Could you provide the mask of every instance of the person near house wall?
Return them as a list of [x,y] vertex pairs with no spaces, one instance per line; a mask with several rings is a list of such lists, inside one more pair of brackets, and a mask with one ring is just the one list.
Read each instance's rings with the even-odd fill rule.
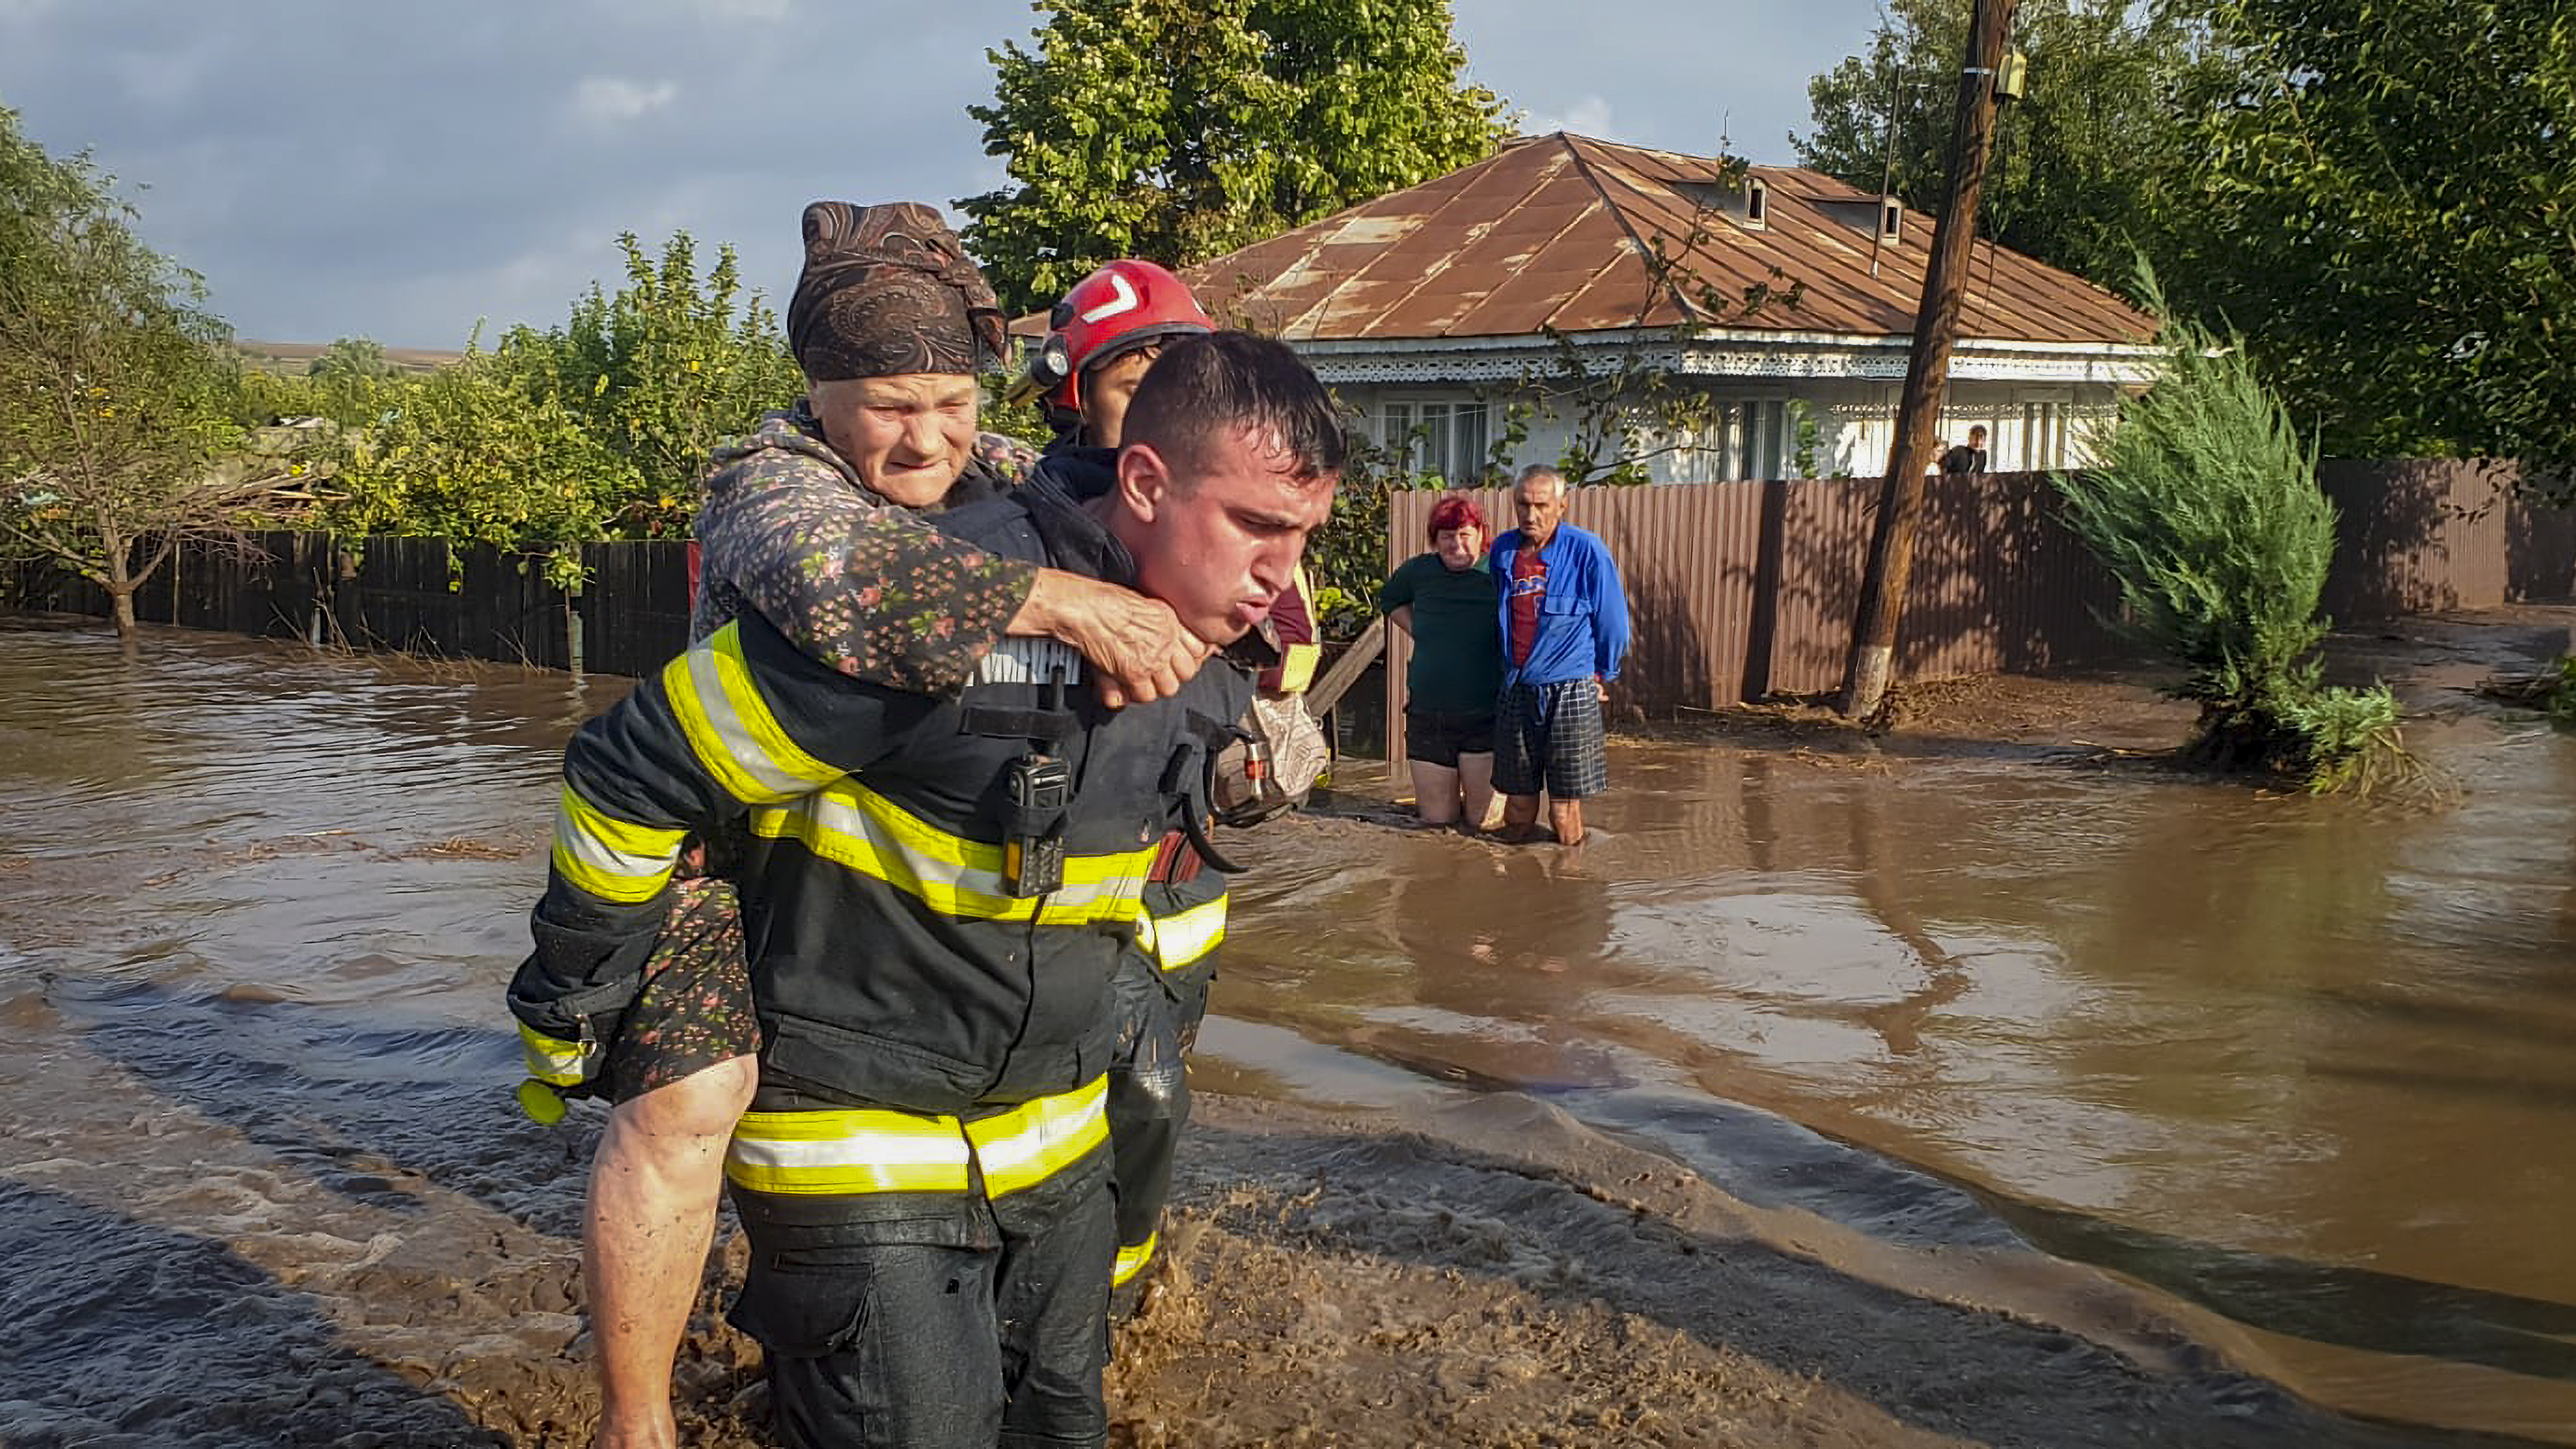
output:
[[1623,587],[1609,550],[1596,535],[1565,522],[1566,482],[1555,468],[1535,464],[1522,470],[1512,492],[1518,526],[1495,539],[1488,562],[1499,584],[1498,624],[1505,649],[1505,677],[1496,705],[1494,786],[1506,796],[1502,836],[1515,841],[1534,839],[1540,793],[1548,796],[1551,826],[1559,843],[1575,846],[1585,837],[1581,801],[1606,788],[1606,754],[1602,718],[1607,683],[1617,677],[1631,636]]
[[1404,710],[1408,761],[1420,819],[1433,826],[1462,821],[1469,832],[1483,828],[1493,797],[1495,702],[1501,686],[1503,655],[1497,608],[1499,588],[1485,553],[1486,523],[1473,498],[1451,495],[1435,504],[1426,529],[1433,549],[1399,565],[1379,592],[1378,608],[1414,639]]
[[1987,430],[1982,424],[1970,427],[1966,442],[1947,449],[1939,458],[1939,471],[1945,476],[1973,476],[1985,474],[1988,469]]

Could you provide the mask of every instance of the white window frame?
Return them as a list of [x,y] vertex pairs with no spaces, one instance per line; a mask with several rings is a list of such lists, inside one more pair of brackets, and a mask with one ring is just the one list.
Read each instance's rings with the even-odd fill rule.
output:
[[1793,477],[1796,426],[1803,410],[1798,401],[1784,396],[1727,398],[1713,402],[1711,420],[1691,437],[1673,439],[1681,445],[1657,457],[1649,475],[1661,482],[1771,481]]
[[2069,422],[2072,408],[2071,393],[2060,391],[2052,393],[2026,394],[2021,405],[2021,470],[2035,472],[2067,467]]
[[1377,406],[1378,440],[1407,471],[1436,476],[1452,486],[1468,486],[1480,481],[1485,474],[1492,440],[1493,407],[1486,399],[1470,394],[1419,394],[1382,398]]

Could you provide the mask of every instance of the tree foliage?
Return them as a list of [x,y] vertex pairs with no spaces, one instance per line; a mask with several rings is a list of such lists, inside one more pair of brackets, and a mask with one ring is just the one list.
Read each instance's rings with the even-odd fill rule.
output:
[[344,337],[335,340],[307,366],[307,376],[317,380],[332,381],[347,379],[373,380],[393,376],[394,370],[381,344],[365,337]]
[[729,246],[700,279],[692,238],[677,232],[653,258],[631,233],[620,237],[627,282],[613,294],[596,285],[574,302],[567,323],[547,330],[514,327],[489,351],[471,346],[463,362],[425,379],[371,382],[355,410],[361,417],[336,468],[329,524],[348,533],[395,532],[475,540],[541,555],[550,574],[566,584],[578,579],[576,544],[606,537],[682,536],[698,504],[697,480],[713,447],[799,395],[803,383],[767,306],[743,287]]
[[1005,158],[1012,185],[960,202],[972,221],[964,233],[1008,307],[1040,309],[1099,264],[1127,255],[1181,267],[1482,158],[1503,138],[1502,104],[1490,91],[1461,82],[1464,54],[1451,35],[1448,0],[1043,0],[1034,51],[1015,41],[987,54],[998,71],[994,104],[970,107],[990,155]]
[[133,594],[187,538],[236,541],[269,498],[277,476],[256,459],[217,466],[243,442],[230,410],[235,366],[222,322],[203,308],[200,280],[141,243],[132,229],[133,213],[85,156],[57,160],[19,132],[15,113],[0,108],[0,538],[11,552],[51,559],[108,591],[121,636],[134,635]]
[[2317,418],[2328,452],[2356,455],[2450,454],[2518,457],[2576,493],[2576,20],[2559,0],[2416,0],[2337,6],[2309,0],[2232,0],[2215,8],[2213,37],[2243,81],[2200,97],[2195,134],[2208,160],[2191,208],[2199,228],[2187,265],[2172,270],[2203,314],[2233,317],[2303,415]]
[[[2195,752],[2226,767],[2281,769],[2322,790],[2367,771],[2395,744],[2396,708],[2385,687],[2359,691],[2322,688],[2316,650],[2328,627],[2318,606],[2335,545],[2335,512],[2316,480],[2316,456],[2237,338],[2169,318],[2161,382],[2124,406],[2117,424],[2095,439],[2096,468],[2054,478],[2070,524],[2119,585],[2123,628],[2189,672],[2174,692],[2202,707]],[[2160,311],[2163,298],[2150,272],[2139,289]]]
[[[1980,232],[1998,243],[2109,286],[2127,278],[2139,248],[2161,258],[2168,229],[2183,221],[2173,196],[2194,161],[2181,95],[2208,92],[2227,69],[2226,58],[2213,52],[2194,4],[2165,0],[2019,0],[2012,43],[2029,58],[2025,95],[2002,109],[1980,206]],[[1792,138],[1803,163],[1873,192],[1885,182],[1909,207],[1937,213],[1946,194],[1946,168],[1973,0],[1890,0],[1868,50],[1809,82],[1813,131]]]
[[715,443],[748,430],[764,411],[786,405],[803,391],[803,379],[764,300],[743,285],[735,253],[726,244],[700,280],[694,240],[683,230],[666,241],[658,259],[648,255],[631,232],[619,235],[626,284],[610,295],[596,283],[574,303],[567,324],[541,333],[519,328],[504,338],[500,352],[522,370],[531,395],[559,397],[604,447],[632,467],[644,491],[622,503],[617,522],[622,532],[648,536],[683,531],[696,505],[694,484]]
[[603,538],[625,501],[644,491],[640,477],[553,388],[542,342],[530,333],[489,352],[470,346],[464,360],[423,379],[374,383],[369,394],[374,416],[366,426],[349,430],[332,473],[333,492],[321,521],[342,535],[399,534],[474,541],[538,556],[553,580],[568,585],[579,580],[577,544]]

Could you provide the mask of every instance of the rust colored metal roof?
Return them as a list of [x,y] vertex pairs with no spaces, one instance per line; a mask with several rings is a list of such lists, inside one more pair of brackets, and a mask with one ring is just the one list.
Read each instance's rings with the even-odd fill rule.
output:
[[[1911,334],[1933,231],[1932,217],[1905,212],[1899,241],[1879,248],[1877,276],[1870,275],[1878,198],[1825,175],[1796,167],[1752,167],[1768,187],[1767,226],[1754,229],[1726,209],[1706,205],[1724,176],[1718,160],[1626,146],[1561,132],[1515,142],[1488,159],[1188,269],[1184,274],[1214,316],[1300,342],[1497,337],[1692,324],[1730,329],[1885,337]],[[1961,336],[1985,340],[2083,344],[2146,342],[2154,324],[2108,291],[2029,257],[1981,242],[1971,259]],[[1752,287],[1769,287],[1774,299],[1749,311],[1737,302]],[[1649,260],[1658,248],[1681,263],[1659,279]],[[1702,303],[1709,289],[1728,304],[1713,312]],[[1794,304],[1778,295],[1803,283]]]

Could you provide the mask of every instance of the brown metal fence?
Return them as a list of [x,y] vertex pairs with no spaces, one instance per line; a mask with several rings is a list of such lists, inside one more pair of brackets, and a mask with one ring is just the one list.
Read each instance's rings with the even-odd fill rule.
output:
[[[485,546],[415,538],[372,538],[353,548],[322,534],[256,534],[248,551],[188,549],[137,595],[139,619],[322,643],[633,675],[651,671],[686,645],[691,582],[685,542],[598,543],[583,549],[590,582],[569,600],[526,559]],[[1625,577],[1636,638],[1611,704],[1655,715],[1838,687],[1877,485],[1848,479],[1576,489],[1568,517],[1605,538]],[[2055,516],[2055,495],[2039,474],[1931,480],[1899,646],[1899,678],[1914,680],[1997,672],[2042,673],[2122,658],[2126,648],[2100,622],[2116,601],[2107,578]],[[2330,462],[2320,480],[2341,511],[2340,544],[2324,602],[2343,622],[2576,596],[2576,514],[2522,500],[2514,465],[2484,461]],[[0,567],[0,608],[107,613],[103,592],[56,570]],[[1416,492],[1391,499],[1388,565],[1424,549],[1424,522],[1439,493]],[[1384,694],[1387,749],[1401,754],[1401,687],[1409,640],[1391,641]],[[1495,489],[1477,495],[1496,527],[1509,526],[1508,495]]]
[[[1839,688],[1878,487],[1876,481],[1813,480],[1575,489],[1567,517],[1603,537],[1624,575],[1635,638],[1610,706],[1655,715]],[[2042,474],[1930,479],[1898,648],[1898,678],[1916,680],[2000,672],[2042,673],[2121,659],[2129,650],[2101,621],[2117,606],[2110,580],[2056,516],[2056,496]],[[2516,497],[2513,465],[2458,460],[2330,462],[2320,480],[2341,513],[2338,553],[2324,601],[2340,621],[2576,596],[2576,515]],[[1425,491],[1391,499],[1389,566],[1425,549],[1427,516],[1441,494]],[[1401,753],[1401,690],[1410,641],[1391,640],[1386,704],[1390,755]],[[1475,493],[1494,530],[1511,526],[1507,491]]]

